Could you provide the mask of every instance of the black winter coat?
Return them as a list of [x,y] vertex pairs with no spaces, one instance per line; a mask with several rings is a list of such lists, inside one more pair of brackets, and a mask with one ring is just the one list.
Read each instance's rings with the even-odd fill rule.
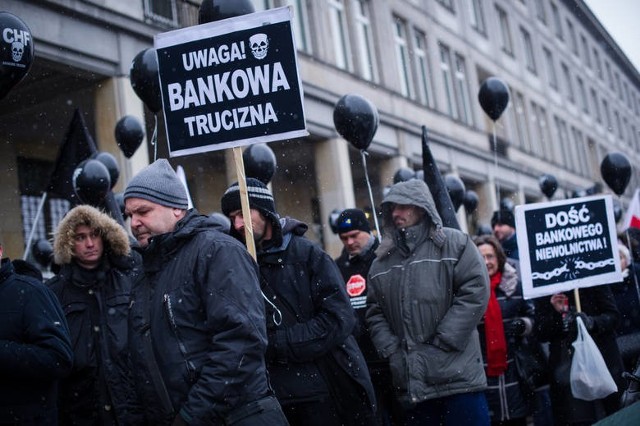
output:
[[129,303],[133,277],[141,271],[133,257],[113,257],[94,270],[86,270],[74,262],[62,266],[59,273],[47,282],[58,298],[63,308],[70,329],[75,360],[72,372],[60,385],[59,394],[60,423],[66,425],[89,425],[132,424],[139,420],[135,416],[137,409],[127,339]]
[[[565,424],[579,422],[594,422],[605,415],[604,408],[609,414],[617,408],[618,392],[603,400],[589,401],[578,400],[572,397],[569,380],[570,365],[573,349],[571,345],[576,337],[576,327],[563,328],[562,315],[556,311],[550,303],[550,296],[535,299],[536,318],[535,322],[539,340],[549,342],[550,390],[555,424]],[[579,289],[582,311],[594,320],[595,328],[590,334],[598,347],[612,376],[616,382],[619,391],[625,387],[625,380],[621,377],[623,370],[622,361],[616,341],[615,331],[619,321],[619,312],[609,285]],[[572,292],[565,292],[569,299],[569,309],[575,310],[575,300]]]
[[12,263],[7,259],[3,259],[0,273],[0,424],[43,425],[57,425],[57,381],[67,375],[72,368],[73,356],[67,325],[61,308],[54,294],[42,283],[32,278],[15,274]]
[[[366,322],[366,311],[368,306],[366,300],[369,288],[367,280],[368,278],[368,273],[372,263],[376,259],[375,251],[379,245],[378,239],[374,239],[374,242],[367,252],[361,255],[350,257],[348,253],[344,248],[341,254],[335,261],[347,286],[347,293],[350,299],[351,304],[357,316],[358,322],[355,335],[358,344],[368,364],[388,365],[389,362],[379,357],[371,339]],[[354,286],[350,281],[357,280],[359,286]]]
[[366,363],[352,333],[356,322],[355,314],[349,302],[341,275],[334,261],[314,243],[302,236],[308,227],[304,223],[284,217],[281,221],[282,231],[282,243],[258,254],[258,261],[263,279],[271,289],[264,290],[283,314],[282,325],[274,325],[271,313],[267,316],[269,332],[269,349],[267,353],[268,368],[276,395],[282,405],[307,401],[316,401],[326,397],[331,386],[337,398],[346,399],[352,395],[341,395],[345,388],[337,388],[323,379],[323,368],[335,365],[355,381],[367,395],[373,408],[375,399]]
[[130,317],[132,330],[130,336],[137,385],[146,411],[147,422],[154,425],[170,424],[178,413],[191,425],[207,425],[222,424],[222,418],[231,410],[266,396],[270,393],[264,358],[267,343],[263,301],[260,293],[257,266],[243,245],[231,237],[215,230],[217,226],[214,220],[191,210],[176,224],[175,231],[153,237],[149,245],[142,251],[145,279],[134,284]]

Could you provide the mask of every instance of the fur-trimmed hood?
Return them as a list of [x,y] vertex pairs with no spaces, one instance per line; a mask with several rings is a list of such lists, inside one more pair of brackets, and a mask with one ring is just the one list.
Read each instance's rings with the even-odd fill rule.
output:
[[75,229],[80,225],[85,225],[93,229],[99,230],[103,240],[105,254],[115,255],[119,257],[128,255],[130,252],[129,238],[124,228],[108,215],[91,206],[85,205],[79,205],[70,210],[61,221],[58,226],[54,235],[53,251],[55,264],[61,265],[70,264],[73,256],[74,238]]

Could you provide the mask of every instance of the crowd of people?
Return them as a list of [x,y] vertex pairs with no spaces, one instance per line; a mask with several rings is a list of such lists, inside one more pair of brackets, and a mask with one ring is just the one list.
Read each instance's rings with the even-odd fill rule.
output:
[[[21,261],[4,258],[0,240],[0,425],[331,425],[588,425],[619,410],[621,393],[627,386],[622,373],[634,369],[638,353],[631,337],[640,332],[640,307],[633,247],[619,249],[625,282],[581,289],[579,311],[571,291],[531,300],[523,299],[514,216],[508,209],[493,213],[491,235],[472,235],[444,226],[431,193],[423,180],[413,179],[392,185],[381,203],[382,230],[379,235],[372,231],[366,212],[351,207],[341,211],[334,226],[344,248],[336,260],[304,236],[308,225],[278,213],[271,189],[258,179],[246,178],[250,219],[243,214],[240,183],[231,184],[221,198],[221,210],[228,223],[189,208],[186,189],[167,161],[161,158],[140,171],[128,184],[123,196],[130,232],[104,212],[87,205],[74,206],[57,226],[53,242],[55,275],[44,282],[38,270]],[[581,318],[597,344],[619,391],[594,402],[572,397],[569,380],[573,341],[576,337],[576,318]],[[252,233],[245,232],[250,221]]]

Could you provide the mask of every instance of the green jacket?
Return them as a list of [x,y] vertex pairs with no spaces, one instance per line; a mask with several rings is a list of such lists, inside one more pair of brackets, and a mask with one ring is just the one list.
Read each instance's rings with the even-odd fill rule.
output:
[[[367,320],[373,342],[381,356],[389,359],[396,392],[403,402],[410,404],[455,394],[482,391],[487,385],[476,326],[485,312],[489,296],[489,279],[486,267],[476,247],[468,235],[452,228],[444,228],[431,194],[423,181],[415,179],[393,185],[382,202],[384,226],[383,241],[377,252],[378,256],[370,269]],[[403,231],[396,230],[391,219],[392,204],[414,205],[426,210],[424,222],[409,228],[411,244],[404,244]]]

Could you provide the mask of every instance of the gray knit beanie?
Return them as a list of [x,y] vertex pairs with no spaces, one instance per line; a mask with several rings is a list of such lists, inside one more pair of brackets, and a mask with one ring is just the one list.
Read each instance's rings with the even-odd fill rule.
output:
[[186,189],[169,163],[166,159],[159,159],[143,169],[131,179],[124,193],[123,197],[125,201],[129,198],[141,198],[167,207],[183,209],[188,209],[188,202]]

